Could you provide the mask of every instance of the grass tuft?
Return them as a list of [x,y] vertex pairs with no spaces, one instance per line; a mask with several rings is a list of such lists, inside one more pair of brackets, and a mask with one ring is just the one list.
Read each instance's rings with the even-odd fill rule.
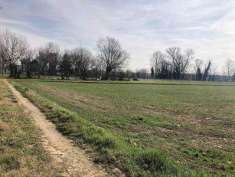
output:
[[162,172],[166,172],[169,168],[170,164],[165,154],[162,153],[154,149],[152,150],[147,150],[142,152],[138,155],[137,162],[144,170],[148,170],[152,172],[153,173],[158,171],[162,173]]
[[14,170],[18,170],[20,168],[20,164],[18,160],[17,160],[15,156],[11,155],[4,155],[0,157],[0,166],[3,170],[7,171]]

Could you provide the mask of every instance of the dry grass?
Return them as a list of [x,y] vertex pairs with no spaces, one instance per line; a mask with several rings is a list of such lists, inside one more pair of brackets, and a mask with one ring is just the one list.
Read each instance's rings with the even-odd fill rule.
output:
[[22,109],[18,106],[15,98],[9,91],[5,84],[0,79],[0,107],[1,105],[0,114],[0,177],[26,177],[24,176],[36,177],[40,176],[47,177],[52,177],[59,176],[58,169],[55,169],[51,163],[50,164],[50,159],[45,151],[43,149],[39,137],[40,132],[34,126],[29,117],[25,114],[24,114]]

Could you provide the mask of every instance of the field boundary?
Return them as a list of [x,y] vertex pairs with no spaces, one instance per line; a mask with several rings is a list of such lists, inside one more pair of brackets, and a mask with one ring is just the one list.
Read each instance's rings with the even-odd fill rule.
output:
[[[146,82],[144,83],[140,81],[134,81],[136,82],[128,81],[96,81],[90,80],[85,81],[77,80],[55,80],[39,79],[40,82],[56,82],[60,83],[61,82],[76,83],[93,84],[99,84],[116,85],[120,84],[133,85],[163,85],[183,86],[205,86],[203,87],[212,86],[219,86],[217,87],[224,86],[235,87],[235,82],[229,82],[228,84],[224,84],[224,82],[221,82],[221,84],[215,84],[211,81],[193,81],[194,83],[156,83],[150,83]],[[206,84],[196,83],[197,82],[204,82],[209,84]],[[175,80],[168,80],[173,82],[177,80]],[[39,80],[37,79],[32,79],[35,80]]]

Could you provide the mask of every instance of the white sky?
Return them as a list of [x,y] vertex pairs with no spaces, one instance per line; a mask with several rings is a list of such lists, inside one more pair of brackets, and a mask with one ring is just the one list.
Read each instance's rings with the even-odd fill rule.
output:
[[3,28],[7,27],[11,30],[24,35],[28,40],[31,46],[38,47],[49,41],[57,42],[63,48],[70,48],[82,46],[90,49],[95,53],[97,40],[102,37],[109,36],[117,38],[125,49],[129,52],[130,56],[128,67],[133,70],[143,68],[149,68],[150,61],[153,51],[158,50],[165,50],[167,47],[178,46],[184,49],[191,48],[195,51],[196,57],[208,61],[210,58],[219,72],[223,72],[222,71],[226,58],[235,59],[235,0],[0,0],[0,24]]

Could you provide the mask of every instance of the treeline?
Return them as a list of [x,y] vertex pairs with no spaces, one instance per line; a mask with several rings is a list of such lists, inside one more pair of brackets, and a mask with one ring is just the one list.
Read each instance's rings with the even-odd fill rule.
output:
[[151,61],[152,65],[150,71],[146,69],[141,69],[134,72],[129,70],[124,70],[129,54],[121,46],[118,40],[111,37],[106,37],[97,41],[97,51],[95,56],[89,49],[81,47],[70,50],[62,50],[54,43],[49,43],[42,47],[36,50],[32,50],[24,38],[16,34],[9,31],[0,32],[0,72],[11,77],[18,78],[22,77],[33,78],[38,78],[48,76],[58,76],[62,79],[68,79],[72,77],[85,80],[88,79],[105,80],[109,79],[114,80],[135,79],[133,80],[144,79],[169,79],[206,80],[235,80],[235,74],[232,60],[227,60],[225,66],[225,71],[222,77],[216,75],[215,71],[211,71],[212,62],[204,63],[202,60],[194,58],[194,51],[190,49],[183,51],[178,47],[172,47],[165,50],[165,52],[158,51],[154,52]]
[[97,42],[97,56],[95,57],[92,52],[87,49],[82,47],[69,50],[61,51],[58,45],[53,43],[49,43],[44,47],[37,50],[31,50],[28,45],[25,39],[9,31],[5,31],[0,34],[0,68],[2,74],[9,74],[10,77],[18,78],[22,76],[30,78],[35,77],[39,78],[42,76],[61,76],[62,79],[68,79],[72,76],[76,78],[83,79],[85,80],[89,78],[96,79],[100,79],[123,78],[126,73],[121,70],[129,56],[127,52],[123,49],[118,41],[114,38],[108,37],[101,39]]
[[[194,58],[194,53],[192,49],[188,49],[184,52],[182,52],[180,48],[176,47],[174,47],[166,49],[166,53],[159,51],[154,52],[153,55],[152,59],[153,61],[153,65],[151,69],[151,75],[153,78],[164,79],[178,79],[176,80],[182,79],[186,79],[187,75],[186,74],[191,62]],[[209,76],[209,73],[211,65],[211,61],[210,60],[204,70],[203,72],[200,64],[197,61],[196,69],[195,80],[207,80]]]
[[[230,81],[235,80],[235,74],[234,61],[229,59],[227,60],[226,61],[224,68],[224,72],[223,76],[216,74],[215,68],[213,72],[212,69],[212,63],[210,60],[206,63],[205,63],[200,59],[195,59],[194,55],[194,51],[192,49],[188,49],[183,52],[182,52],[181,48],[177,47],[172,47],[167,49],[166,49],[165,53],[160,51],[158,51],[154,52],[151,61],[152,61],[151,74],[151,78],[158,79],[178,79],[176,80],[182,79],[203,81],[208,80],[225,80]],[[188,73],[189,69],[190,69],[192,74]],[[192,71],[193,68],[194,71]]]

